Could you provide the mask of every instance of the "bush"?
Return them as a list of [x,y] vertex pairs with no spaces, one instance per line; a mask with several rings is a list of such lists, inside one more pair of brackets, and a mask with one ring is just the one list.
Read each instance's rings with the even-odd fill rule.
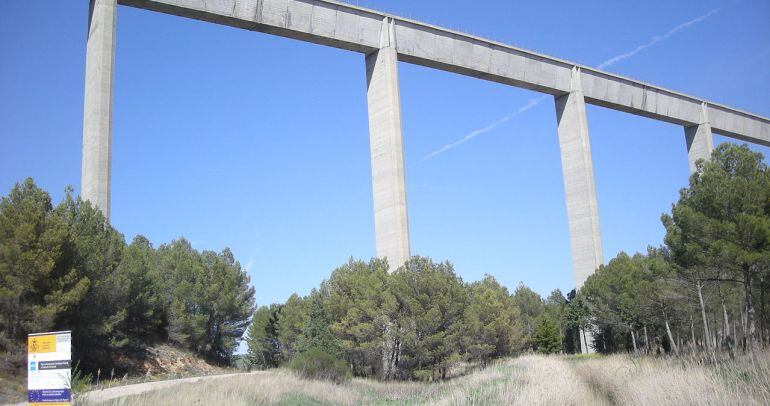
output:
[[83,393],[87,391],[91,388],[91,384],[93,380],[93,376],[91,373],[85,374],[81,368],[80,370],[80,362],[79,360],[72,369],[70,380],[68,384],[70,390],[72,394],[78,394]]
[[327,353],[317,349],[311,349],[294,357],[288,365],[289,369],[302,378],[309,379],[327,380],[339,384],[350,381],[352,374],[348,365],[344,362]]

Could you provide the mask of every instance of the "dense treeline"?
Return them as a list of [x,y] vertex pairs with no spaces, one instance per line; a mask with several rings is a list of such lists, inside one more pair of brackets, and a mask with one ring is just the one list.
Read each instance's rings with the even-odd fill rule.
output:
[[731,352],[738,348],[745,350],[770,342],[770,229],[770,175],[761,154],[751,152],[747,147],[724,144],[715,149],[711,161],[698,163],[698,170],[662,222],[666,230],[665,245],[632,256],[622,253],[591,275],[580,290],[565,297],[558,289],[545,299],[522,284],[511,294],[490,275],[476,283],[464,283],[454,272],[451,263],[435,263],[426,258],[415,257],[391,274],[385,261],[348,261],[307,297],[291,296],[286,303],[258,308],[248,333],[249,361],[258,368],[279,366],[297,354],[314,348],[339,357],[349,364],[355,375],[391,379],[441,379],[450,367],[462,360],[484,364],[489,360],[525,351],[581,353],[581,338],[597,351],[663,353],[724,349]]
[[521,283],[512,293],[490,276],[468,284],[455,273],[452,264],[415,256],[392,273],[386,260],[348,260],[307,296],[292,295],[285,303],[254,308],[254,289],[229,250],[197,252],[184,238],[156,248],[140,235],[129,245],[90,204],[81,201],[68,190],[62,202],[53,207],[50,196],[28,179],[0,201],[0,354],[6,367],[22,368],[26,333],[71,328],[76,356],[87,367],[107,367],[117,350],[140,349],[148,342],[171,341],[215,362],[227,363],[248,325],[248,362],[255,368],[271,368],[301,359],[323,361],[342,360],[356,376],[390,379],[439,380],[460,361],[483,365],[496,358],[524,352],[581,352],[581,339],[600,352],[680,353],[698,351],[747,351],[770,344],[770,194],[770,173],[761,154],[751,152],[746,146],[719,145],[708,162],[701,162],[677,201],[661,219],[666,231],[663,245],[632,256],[621,253],[587,279],[583,286],[566,297],[557,289],[544,299]]
[[28,333],[58,330],[73,330],[74,359],[86,370],[113,366],[116,353],[124,350],[136,353],[149,343],[166,341],[178,344],[214,362],[227,364],[254,311],[254,292],[245,273],[228,248],[219,253],[208,251],[198,252],[183,238],[155,249],[145,237],[137,236],[128,246],[121,234],[109,225],[99,210],[73,196],[71,190],[67,190],[63,201],[54,207],[49,194],[37,187],[30,178],[13,188],[0,202],[0,353],[5,369],[18,370],[23,367]]
[[484,364],[493,359],[531,350],[549,353],[562,351],[564,333],[559,328],[570,324],[563,321],[569,303],[558,290],[547,301],[521,284],[512,295],[490,275],[475,283],[464,283],[448,262],[436,263],[427,258],[414,257],[401,268],[389,274],[387,262],[375,258],[368,263],[355,259],[334,270],[330,277],[304,298],[294,294],[283,304],[275,304],[258,308],[248,332],[249,361],[254,368],[266,368],[278,366],[307,351],[318,350],[338,357],[348,363],[354,375],[387,379],[408,379],[433,380],[445,378],[449,368],[461,361]]
[[664,214],[661,219],[666,230],[665,245],[660,248],[649,248],[647,253],[631,256],[621,253],[589,278],[578,294],[587,311],[583,323],[593,326],[596,349],[603,352],[633,351],[681,353],[685,351],[748,350],[770,342],[770,237],[770,173],[761,154],[750,151],[748,147],[722,144],[714,152],[709,162],[699,162],[697,172],[691,176],[689,187],[682,190],[670,214]]

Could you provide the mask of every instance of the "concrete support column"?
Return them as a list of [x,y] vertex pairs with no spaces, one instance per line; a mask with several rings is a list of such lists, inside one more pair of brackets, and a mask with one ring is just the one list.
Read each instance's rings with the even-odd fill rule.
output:
[[[570,237],[574,281],[577,290],[581,287],[585,281],[603,262],[603,258],[596,196],[584,97],[580,80],[580,69],[573,68],[571,82],[570,93],[555,98],[559,139]],[[582,353],[594,352],[590,345],[591,337],[590,330],[580,333]]]
[[709,160],[713,149],[713,138],[707,110],[707,106],[704,102],[701,107],[700,120],[700,124],[693,125],[685,128],[685,136],[687,147],[690,172],[692,174],[696,172],[696,162],[701,159]]
[[572,73],[571,92],[565,95],[555,98],[560,148],[570,236],[574,280],[576,288],[580,288],[584,282],[603,262],[598,210],[584,98],[580,81],[580,70],[575,68]]
[[110,188],[113,86],[115,45],[115,31],[117,0],[91,0],[86,52],[86,64],[83,129],[82,169],[81,182],[81,197],[98,207],[108,220],[110,216]]
[[368,118],[369,122],[373,196],[377,256],[387,258],[390,265],[390,272],[394,271],[408,260],[410,256],[406,192],[404,170],[401,117],[394,27],[392,19],[384,18],[382,29],[379,50],[366,56]]

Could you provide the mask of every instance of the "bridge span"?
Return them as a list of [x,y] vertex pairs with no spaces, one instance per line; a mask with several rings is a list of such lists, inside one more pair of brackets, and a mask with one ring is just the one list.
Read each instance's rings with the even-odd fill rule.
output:
[[697,159],[708,159],[713,148],[712,133],[770,147],[770,119],[715,103],[596,69],[498,42],[377,11],[329,0],[90,0],[84,108],[81,192],[83,199],[92,201],[109,219],[113,88],[116,21],[118,4],[286,37],[361,53],[365,61],[377,256],[389,258],[392,270],[404,263],[410,254],[397,61],[402,61],[549,94],[554,97],[566,199],[574,280],[578,288],[603,261],[598,213],[585,104],[593,104],[682,126],[691,172]]

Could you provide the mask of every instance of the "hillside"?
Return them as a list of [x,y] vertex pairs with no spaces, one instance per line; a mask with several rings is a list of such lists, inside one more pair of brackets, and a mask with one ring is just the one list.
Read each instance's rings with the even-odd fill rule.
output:
[[[99,386],[93,384],[92,388],[97,388],[141,382],[162,380],[187,377],[213,375],[231,372],[235,370],[220,367],[209,363],[188,351],[168,345],[163,344],[148,347],[144,351],[124,352],[114,352],[112,360],[117,369],[131,371],[123,375],[113,374],[111,370],[102,370],[99,377]],[[4,371],[0,376],[0,404],[20,402],[26,400],[26,374],[19,375]]]
[[168,345],[157,345],[147,348],[144,352],[136,353],[116,352],[113,357],[114,363],[127,370],[134,371],[129,375],[140,376],[194,376],[215,374],[223,372],[227,369],[208,363],[191,352]]

